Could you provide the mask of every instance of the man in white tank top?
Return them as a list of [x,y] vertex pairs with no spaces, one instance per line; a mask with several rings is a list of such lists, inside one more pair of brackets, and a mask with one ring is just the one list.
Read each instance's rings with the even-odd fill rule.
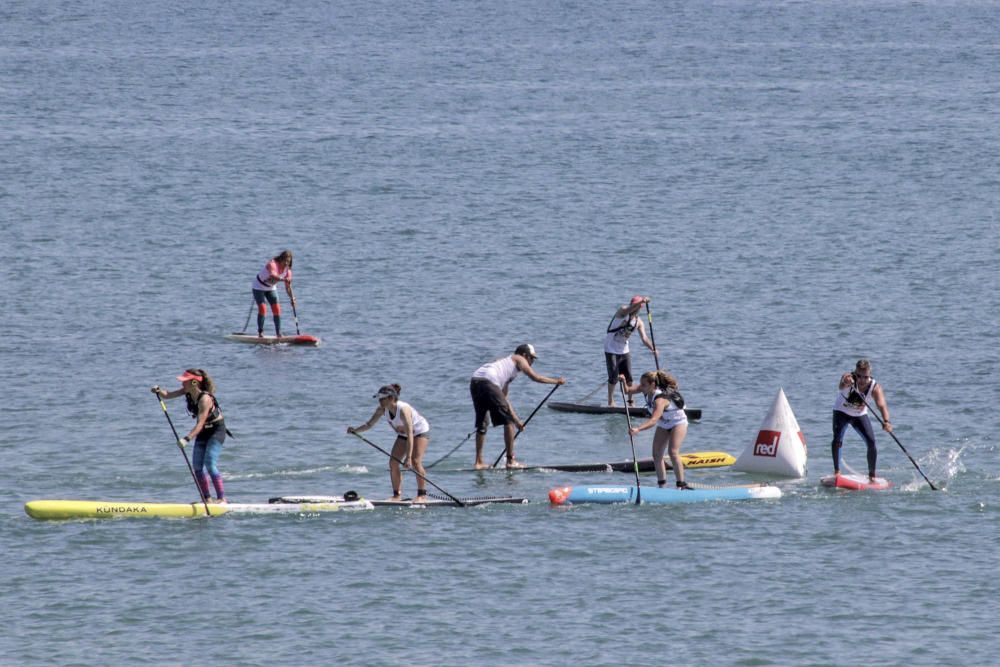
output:
[[485,364],[475,371],[470,382],[470,390],[475,410],[476,452],[475,469],[489,468],[482,458],[487,428],[487,414],[495,427],[503,424],[506,449],[507,468],[524,467],[514,456],[515,430],[523,430],[524,424],[517,415],[508,398],[509,384],[521,373],[538,383],[561,385],[565,383],[565,378],[550,378],[536,373],[531,366],[537,358],[533,345],[523,344],[516,348],[514,354]]
[[860,359],[857,363],[854,371],[843,374],[840,380],[833,411],[833,438],[831,448],[835,476],[840,474],[841,447],[846,430],[850,425],[866,442],[869,480],[874,481],[877,458],[877,452],[874,432],[868,414],[868,403],[873,400],[881,413],[883,428],[886,432],[891,432],[892,428],[887,403],[881,387],[873,378],[870,362],[866,359]]

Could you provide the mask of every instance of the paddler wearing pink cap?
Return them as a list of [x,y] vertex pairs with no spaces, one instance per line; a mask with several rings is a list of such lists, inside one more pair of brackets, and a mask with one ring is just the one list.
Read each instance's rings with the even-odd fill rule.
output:
[[608,376],[607,399],[608,406],[615,406],[614,398],[620,375],[624,375],[628,384],[632,385],[631,356],[629,346],[629,338],[636,329],[643,343],[658,360],[658,352],[647,335],[642,321],[638,314],[644,304],[649,302],[649,297],[636,295],[631,298],[630,303],[621,305],[616,311],[608,326],[604,343],[605,358]]
[[[188,413],[196,420],[194,427],[177,442],[183,448],[194,438],[195,443],[192,454],[192,464],[203,499],[208,502],[225,503],[223,479],[218,468],[218,461],[227,433],[223,415],[214,394],[215,386],[213,381],[203,369],[189,368],[176,378],[182,383],[181,389],[166,391],[157,386],[151,388],[152,392],[165,399],[170,399],[185,395]],[[217,500],[211,501],[209,488],[209,477],[216,492]]]

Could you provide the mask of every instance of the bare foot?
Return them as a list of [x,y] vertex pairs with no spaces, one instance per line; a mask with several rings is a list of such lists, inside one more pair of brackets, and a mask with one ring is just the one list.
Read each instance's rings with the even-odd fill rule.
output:
[[402,496],[400,495],[394,495],[386,499],[387,501],[398,502],[402,501]]
[[506,469],[519,469],[527,467],[523,463],[517,460],[513,459],[508,459],[506,465]]
[[426,494],[421,494],[423,495],[418,495],[411,501],[415,504],[423,504],[428,502],[428,498]]
[[476,470],[488,469],[490,466],[480,461],[475,463],[474,468]]

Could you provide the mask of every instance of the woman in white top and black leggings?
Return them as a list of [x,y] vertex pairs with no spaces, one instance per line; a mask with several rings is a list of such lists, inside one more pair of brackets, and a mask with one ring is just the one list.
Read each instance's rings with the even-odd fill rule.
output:
[[392,457],[389,464],[393,494],[390,500],[402,500],[402,477],[399,461],[404,461],[405,465],[417,473],[417,494],[413,502],[426,502],[425,473],[422,461],[428,445],[430,427],[428,421],[409,404],[399,399],[401,387],[398,383],[382,386],[373,397],[378,399],[378,406],[369,420],[360,427],[348,427],[347,433],[359,433],[367,430],[373,426],[383,414],[389,424],[397,434],[391,453]]

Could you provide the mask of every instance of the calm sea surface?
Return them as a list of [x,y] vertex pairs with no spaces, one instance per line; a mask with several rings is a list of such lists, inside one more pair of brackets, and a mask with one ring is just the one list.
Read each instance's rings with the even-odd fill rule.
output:
[[[990,664],[1000,652],[998,415],[1000,118],[1000,14],[990,2],[366,2],[14,2],[0,6],[0,242],[6,287],[0,355],[6,388],[0,419],[0,591],[4,612],[1,665],[889,665]],[[552,400],[578,400],[602,384],[602,334],[613,309],[637,292],[652,296],[655,338],[691,405],[705,410],[683,449],[741,452],[754,438],[777,390],[783,387],[811,448],[807,478],[780,481],[782,500],[669,507],[549,507],[545,493],[555,485],[627,482],[620,474],[469,473],[471,442],[433,471],[432,480],[457,495],[524,495],[532,504],[461,510],[396,510],[314,517],[251,517],[196,521],[34,522],[22,508],[32,498],[191,501],[194,486],[149,388],[194,365],[210,371],[233,432],[221,459],[230,498],[249,502],[280,494],[390,494],[384,456],[343,432],[371,415],[376,387],[394,381],[432,423],[431,461],[459,443],[473,427],[467,379],[479,365],[530,340],[541,354],[537,370],[569,379]],[[829,470],[830,411],[838,376],[862,356],[871,357],[901,441],[942,491],[932,492],[891,438],[880,436],[879,470],[896,485],[883,494],[830,493],[817,483]],[[258,349],[222,339],[242,327],[250,306],[249,282],[264,260],[285,248],[293,249],[299,326],[324,340],[319,349]],[[526,463],[620,460],[631,455],[623,418],[565,414],[543,408],[517,443]],[[524,416],[549,390],[520,378],[510,394]],[[745,483],[746,475],[723,470],[689,472],[689,478],[710,484]],[[864,469],[864,444],[851,433],[844,446],[848,463]],[[370,437],[387,448],[393,439],[384,423]],[[633,365],[646,371],[653,359],[640,347]],[[502,445],[496,430],[486,444],[492,458]],[[635,444],[649,456],[648,431]],[[186,428],[182,404],[170,412]]]

